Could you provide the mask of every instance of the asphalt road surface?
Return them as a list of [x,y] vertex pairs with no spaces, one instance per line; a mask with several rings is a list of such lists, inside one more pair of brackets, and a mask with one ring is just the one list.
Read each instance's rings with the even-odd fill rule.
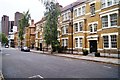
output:
[[118,67],[117,65],[109,64],[104,63],[96,62],[81,60],[73,59],[62,57],[54,56],[50,55],[40,54],[29,52],[22,52],[16,49],[8,48],[4,48],[1,54],[2,54],[2,72],[5,78],[43,78],[41,79],[48,78],[118,78]]

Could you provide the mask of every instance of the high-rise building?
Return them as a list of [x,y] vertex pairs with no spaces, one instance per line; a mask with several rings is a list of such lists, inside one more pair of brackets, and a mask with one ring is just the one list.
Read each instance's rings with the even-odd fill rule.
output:
[[8,35],[9,45],[10,47],[14,47],[14,30],[13,32],[14,28],[14,21],[9,21],[9,25],[8,23],[9,29],[9,37]]
[[8,31],[10,30],[8,30],[9,18],[7,15],[3,15],[1,23],[2,27],[2,33],[3,33],[7,34],[5,35],[8,36]]
[[23,14],[19,12],[17,12],[15,13],[14,22],[14,26],[18,26],[17,27],[19,26],[19,21],[22,17]]
[[13,32],[14,21],[9,21],[9,25],[8,23],[9,27],[9,32]]

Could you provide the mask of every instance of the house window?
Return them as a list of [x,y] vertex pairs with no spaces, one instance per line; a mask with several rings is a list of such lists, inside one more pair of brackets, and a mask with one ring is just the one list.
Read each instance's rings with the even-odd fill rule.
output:
[[91,15],[95,15],[95,4],[96,3],[90,5],[91,12]]
[[97,23],[93,23],[95,24],[91,24],[89,25],[90,29],[91,34],[92,33],[97,32]]
[[109,37],[107,36],[103,36],[104,44],[104,48],[109,48]]
[[97,24],[93,24],[94,26],[94,32],[98,31],[97,30]]
[[82,13],[84,16],[85,12],[85,6],[83,6],[82,9]]
[[107,0],[107,4],[108,6],[112,5],[112,0]]
[[69,13],[68,11],[68,17],[70,20],[71,15],[70,11]]
[[65,46],[68,46],[68,39],[65,39]]
[[62,46],[64,46],[64,47],[68,45],[68,39],[62,39]]
[[75,12],[74,16],[77,17],[77,9],[75,9],[74,14]]
[[83,22],[79,22],[79,31],[82,31],[83,27]]
[[118,36],[114,35],[109,36],[111,37],[111,48],[117,48],[117,37]]
[[79,16],[81,16],[81,8],[78,9]]
[[111,26],[116,26],[117,24],[117,14],[111,14],[110,17]]
[[62,34],[64,34],[64,27],[62,27]]
[[67,13],[65,13],[65,20],[67,20]]
[[68,33],[68,27],[66,25],[65,30],[66,28],[66,33]]
[[119,0],[114,0],[114,4],[115,4],[119,3]]
[[62,22],[64,19],[64,15],[62,15]]
[[103,9],[106,5],[105,0],[102,0],[102,7]]
[[93,32],[92,25],[92,24],[88,27],[90,27],[90,32]]
[[64,46],[64,39],[62,39],[62,46]]
[[63,26],[62,29],[62,34],[67,34],[68,32],[68,26]]
[[60,31],[58,31],[58,37],[60,37]]
[[82,38],[79,38],[79,47],[82,47]]
[[101,4],[102,2],[101,7],[103,8],[108,7],[112,5],[120,3],[119,2],[119,0],[101,0]]
[[78,47],[78,38],[75,38],[75,43],[76,45],[74,46]]
[[75,32],[78,32],[78,23],[76,23],[74,24]]
[[103,16],[102,19],[102,27],[105,28],[103,27],[108,27],[108,16]]

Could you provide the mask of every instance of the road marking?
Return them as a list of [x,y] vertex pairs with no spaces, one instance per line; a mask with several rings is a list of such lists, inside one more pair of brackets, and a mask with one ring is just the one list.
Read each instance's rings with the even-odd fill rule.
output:
[[11,54],[5,54],[7,56]]
[[30,78],[39,78],[43,79],[44,78],[40,75],[34,75],[36,76],[27,77]]
[[112,67],[107,66],[103,66],[110,69]]

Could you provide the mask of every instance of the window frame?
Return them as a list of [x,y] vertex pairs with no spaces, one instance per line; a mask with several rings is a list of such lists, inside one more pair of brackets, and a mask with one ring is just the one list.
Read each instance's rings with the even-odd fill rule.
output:
[[[110,26],[112,27],[113,26],[117,26],[117,14],[116,13],[108,15],[110,16]],[[114,14],[116,19],[112,20],[111,17],[112,16],[113,16]],[[112,25],[113,20],[115,22],[116,20],[116,24],[114,25]]]
[[78,32],[78,23],[74,23],[74,32]]
[[[103,38],[103,48],[106,49],[117,49],[117,42],[118,44],[117,39],[117,35],[115,34],[111,34],[109,35],[104,35]],[[104,37],[107,36],[108,38],[108,47],[105,47],[104,44]],[[115,36],[115,41],[112,41],[112,37],[110,36]],[[111,43],[115,43],[116,47],[111,46],[114,45]]]
[[74,38],[75,42],[75,48],[82,48],[83,44],[83,37],[76,37]]
[[[110,13],[103,16],[101,16],[102,29],[113,28],[118,26],[118,21],[117,23],[118,17],[117,18],[118,14],[119,13],[114,12],[116,13]],[[111,15],[114,15],[115,14],[117,19],[115,19],[116,23],[116,25],[110,25],[112,24],[111,21]],[[105,27],[103,26],[103,19],[102,18],[104,17],[107,16],[107,19],[104,23],[107,23],[107,26]],[[105,25],[106,24],[104,24],[104,25]]]
[[[90,34],[97,33],[97,29],[98,23],[91,23],[90,25],[89,23],[89,28]],[[96,25],[96,26],[95,27],[95,25]],[[96,29],[96,30],[95,31],[95,29]]]
[[90,8],[91,16],[94,16],[95,14],[95,3],[94,3],[90,5]]

